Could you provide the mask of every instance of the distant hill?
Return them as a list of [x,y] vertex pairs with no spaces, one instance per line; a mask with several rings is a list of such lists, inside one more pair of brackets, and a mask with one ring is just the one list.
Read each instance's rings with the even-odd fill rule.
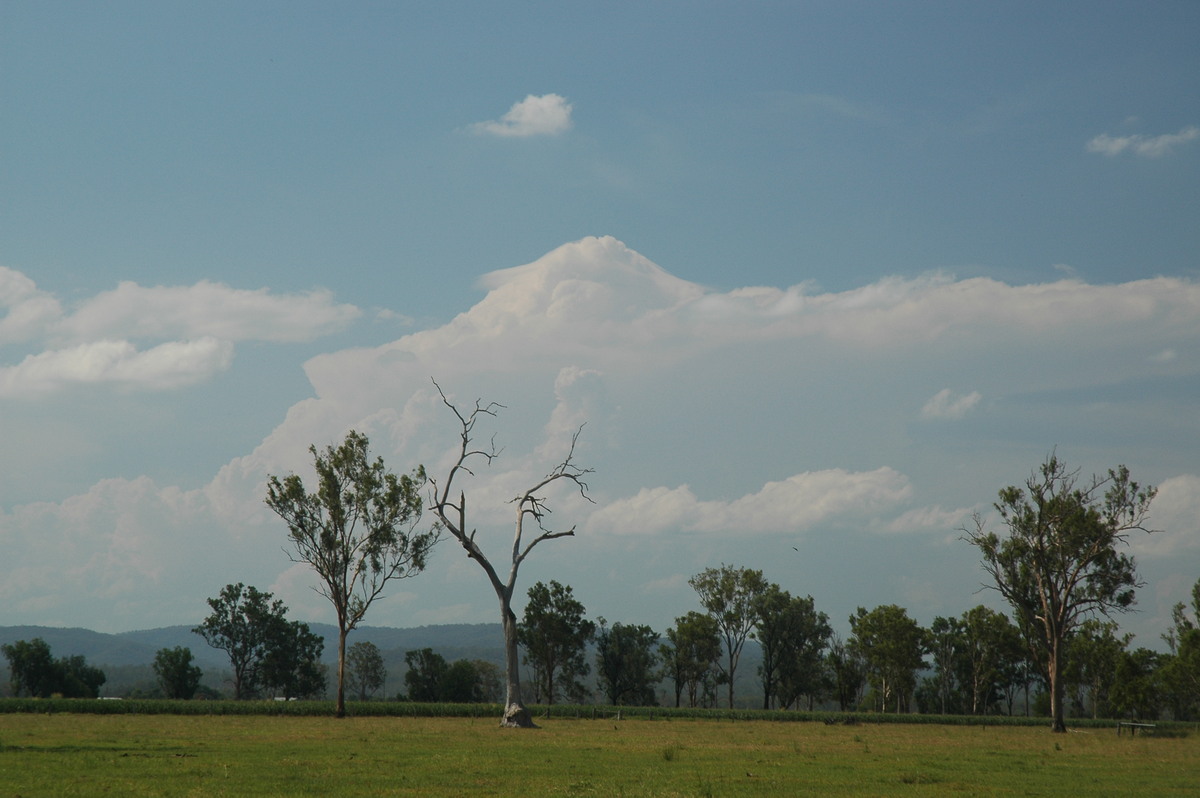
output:
[[[95,632],[87,629],[32,626],[0,627],[0,644],[42,637],[56,657],[82,655],[92,664],[99,666],[151,665],[158,650],[180,646],[190,648],[197,664],[204,669],[229,667],[225,652],[210,647],[202,637],[192,632],[192,626],[173,626],[111,634]],[[499,624],[456,624],[401,629],[386,627],[360,627],[348,635],[348,645],[361,641],[373,642],[384,654],[386,659],[402,659],[405,651],[429,647],[440,653],[450,661],[461,658],[502,659],[502,632]],[[337,628],[328,624],[311,623],[312,632],[325,637],[324,661],[336,662]]]

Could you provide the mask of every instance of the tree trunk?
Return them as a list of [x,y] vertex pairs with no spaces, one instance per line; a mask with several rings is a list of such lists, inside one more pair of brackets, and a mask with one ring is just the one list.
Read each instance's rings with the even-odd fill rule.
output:
[[336,702],[335,718],[345,718],[345,695],[344,690],[345,678],[345,659],[347,631],[343,624],[339,624],[338,656]]
[[1065,702],[1065,686],[1061,676],[1061,661],[1059,649],[1059,642],[1055,641],[1049,655],[1048,672],[1051,702],[1052,732],[1059,733],[1066,733],[1064,706]]
[[521,700],[520,689],[519,658],[517,635],[517,620],[507,601],[501,598],[501,607],[502,624],[505,641],[506,677],[506,693],[505,708],[501,723],[502,727],[527,728],[536,728],[531,715]]

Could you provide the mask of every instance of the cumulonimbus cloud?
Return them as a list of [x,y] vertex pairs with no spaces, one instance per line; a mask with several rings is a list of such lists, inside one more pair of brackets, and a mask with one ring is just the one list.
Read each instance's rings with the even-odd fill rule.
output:
[[1086,146],[1087,151],[1112,157],[1128,152],[1140,157],[1157,158],[1169,154],[1178,146],[1200,139],[1200,127],[1190,126],[1181,129],[1178,133],[1149,136],[1141,134],[1134,134],[1126,136],[1111,136],[1107,134],[1100,134],[1089,140]]
[[552,93],[539,96],[529,95],[515,104],[499,119],[477,123],[469,126],[473,133],[504,137],[522,137],[556,135],[566,132],[571,126],[572,105],[563,97],[557,94]]

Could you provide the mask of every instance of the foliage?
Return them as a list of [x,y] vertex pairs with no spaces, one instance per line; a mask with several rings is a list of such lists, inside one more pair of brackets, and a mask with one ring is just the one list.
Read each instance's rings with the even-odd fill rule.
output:
[[867,666],[869,680],[876,693],[878,709],[885,712],[892,707],[899,713],[909,710],[909,700],[916,686],[916,670],[928,667],[922,658],[929,648],[928,633],[909,617],[904,609],[894,605],[883,605],[869,612],[861,607],[849,618],[853,637],[852,645],[861,652]]
[[433,702],[441,700],[442,683],[448,670],[448,664],[443,656],[427,647],[422,649],[408,651],[405,655],[405,662],[408,668],[404,678],[409,700],[416,702]]
[[524,649],[524,662],[534,668],[534,697],[536,702],[554,704],[559,695],[577,701],[587,695],[587,689],[581,681],[591,670],[586,657],[588,644],[595,635],[595,623],[584,618],[585,608],[572,594],[572,588],[551,579],[549,586],[539,581],[529,589],[523,619],[517,628],[518,641]]
[[1200,580],[1196,581],[1191,593],[1192,616],[1188,616],[1187,607],[1182,602],[1175,605],[1172,612],[1173,626],[1163,637],[1170,647],[1170,657],[1161,665],[1163,689],[1177,719],[1194,719],[1200,711]]
[[323,696],[326,688],[326,667],[320,661],[324,646],[324,638],[311,632],[308,624],[296,621],[273,624],[266,655],[262,664],[262,685],[271,697],[294,698],[317,698]]
[[764,691],[764,709],[770,708],[773,697],[782,708],[790,707],[804,695],[812,696],[821,689],[822,666],[821,657],[832,633],[826,614],[816,610],[812,597],[794,597],[772,583],[758,598],[756,605],[757,620],[755,636],[762,648],[763,662],[760,670]]
[[385,684],[387,672],[382,654],[374,643],[367,641],[358,641],[348,648],[346,658],[346,686],[362,701],[366,701]]
[[424,570],[428,554],[438,538],[438,526],[422,534],[415,531],[421,516],[422,503],[420,490],[426,479],[422,468],[398,477],[387,470],[381,457],[370,461],[368,437],[351,430],[342,444],[319,452],[315,446],[310,447],[317,479],[316,493],[308,493],[301,478],[293,473],[283,479],[269,477],[266,504],[288,524],[293,561],[306,563],[315,570],[322,583],[318,591],[333,604],[339,628],[336,715],[344,716],[346,635],[357,626],[389,581],[412,576]]
[[610,628],[601,617],[596,654],[600,687],[610,704],[640,706],[657,704],[653,688],[659,677],[656,671],[658,660],[657,648],[658,636],[649,626],[615,623]]
[[734,683],[737,667],[743,647],[757,620],[756,604],[767,588],[767,583],[761,571],[744,568],[736,568],[722,564],[721,568],[709,568],[691,578],[688,582],[698,594],[702,605],[717,622],[726,648],[727,660],[723,670],[728,689],[728,701],[731,709],[734,705]]
[[995,505],[1008,532],[1002,537],[988,530],[981,516],[975,516],[974,529],[966,531],[965,539],[980,550],[983,567],[996,589],[1011,604],[1033,655],[1045,674],[1050,687],[1053,730],[1065,732],[1064,711],[1065,684],[1062,678],[1068,635],[1088,616],[1127,610],[1133,603],[1138,582],[1133,557],[1119,550],[1133,530],[1147,531],[1143,525],[1156,489],[1137,485],[1123,465],[1081,486],[1077,475],[1053,454],[1021,487],[1012,486],[1002,489]]
[[83,656],[75,655],[52,659],[50,646],[39,637],[29,641],[22,640],[0,646],[0,650],[9,661],[12,689],[16,696],[26,695],[39,698],[46,698],[56,695],[68,698],[96,698],[99,694],[99,689],[107,680],[102,670],[88,664]]
[[719,630],[716,620],[710,615],[692,611],[676,619],[675,626],[667,630],[666,635],[669,642],[660,646],[659,654],[664,666],[664,675],[674,682],[675,706],[680,707],[682,694],[687,693],[689,707],[715,706],[715,693],[722,650]]
[[835,694],[840,710],[844,712],[855,709],[860,703],[867,676],[866,664],[861,652],[855,646],[849,645],[834,633],[831,637],[826,658],[826,667],[831,676]]
[[153,667],[164,698],[187,700],[193,698],[197,691],[203,671],[193,663],[193,655],[190,648],[178,646],[172,648],[162,648],[156,654]]
[[194,631],[215,648],[226,651],[230,658],[235,699],[252,698],[264,690],[273,689],[289,696],[308,695],[323,692],[323,676],[317,666],[324,641],[310,632],[306,624],[286,620],[287,607],[279,600],[271,601],[272,594],[238,583],[225,586],[217,597],[206,599],[213,612]]

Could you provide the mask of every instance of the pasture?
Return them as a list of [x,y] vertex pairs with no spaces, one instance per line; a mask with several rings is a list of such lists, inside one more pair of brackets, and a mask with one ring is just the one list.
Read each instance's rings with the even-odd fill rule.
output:
[[544,720],[538,730],[501,730],[495,718],[361,717],[344,718],[244,715],[46,714],[0,714],[0,796],[344,796],[519,795],[574,796],[926,795],[947,793],[985,795],[1194,795],[1200,780],[1200,736],[1117,736],[1110,727],[1053,736],[1045,727],[878,724],[837,725],[708,719]]

